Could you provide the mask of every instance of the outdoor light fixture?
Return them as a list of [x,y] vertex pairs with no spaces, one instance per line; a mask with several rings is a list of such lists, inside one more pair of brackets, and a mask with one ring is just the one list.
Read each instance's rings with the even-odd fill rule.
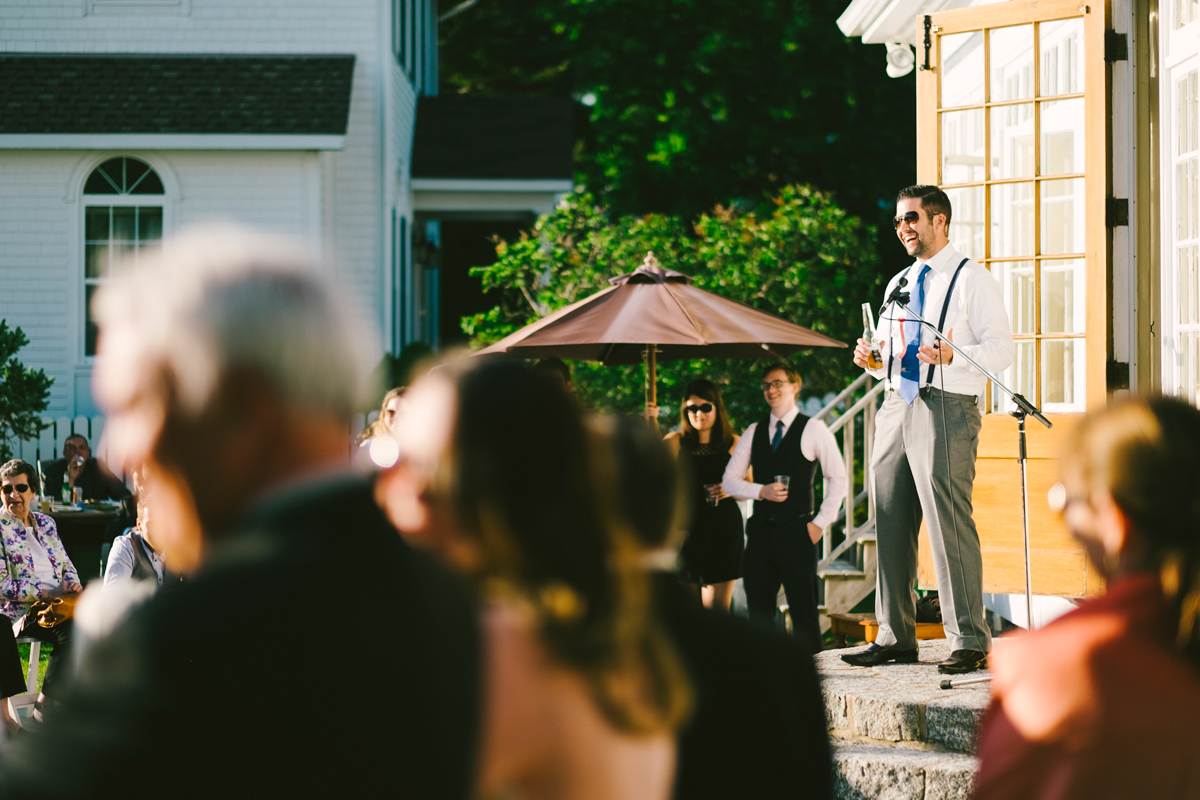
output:
[[913,70],[915,63],[915,58],[911,48],[908,44],[897,42],[889,42],[885,44],[887,51],[887,65],[886,72],[889,77],[898,78],[905,76]]

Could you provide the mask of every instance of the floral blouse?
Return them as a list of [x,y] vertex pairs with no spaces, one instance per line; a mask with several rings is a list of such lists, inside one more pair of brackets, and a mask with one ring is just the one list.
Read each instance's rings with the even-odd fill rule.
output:
[[29,536],[35,535],[46,551],[56,579],[77,591],[82,590],[78,574],[67,554],[58,534],[54,520],[39,512],[30,512],[34,525],[32,531],[6,511],[0,511],[0,544],[3,548],[3,558],[0,562],[0,613],[13,622],[23,617],[40,596],[29,545]]

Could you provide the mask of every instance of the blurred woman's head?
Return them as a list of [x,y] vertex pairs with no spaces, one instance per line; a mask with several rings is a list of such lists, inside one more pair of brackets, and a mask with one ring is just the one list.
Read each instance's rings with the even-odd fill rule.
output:
[[731,446],[733,439],[733,430],[718,387],[713,382],[703,379],[698,379],[690,382],[685,388],[681,410],[682,432],[684,440],[693,446],[699,443],[701,432],[709,431],[709,444],[717,446]]
[[1200,410],[1176,399],[1159,397],[1127,400],[1086,416],[1068,435],[1062,465],[1063,482],[1051,490],[1051,503],[1061,509],[1073,535],[1085,545],[1091,559],[1109,579],[1132,572],[1158,572],[1179,616],[1181,646],[1200,657],[1200,525]]
[[[650,619],[647,584],[638,566],[638,548],[613,518],[611,450],[598,445],[574,402],[553,378],[513,363],[463,359],[430,372],[409,390],[404,417],[395,431],[404,458],[384,480],[383,496],[394,523],[411,538],[430,544],[490,589],[527,603],[536,611],[540,635],[554,657],[583,675],[597,703],[616,728],[633,732],[661,731],[678,724],[686,706],[685,682],[669,647]],[[643,689],[630,693],[630,678]]]

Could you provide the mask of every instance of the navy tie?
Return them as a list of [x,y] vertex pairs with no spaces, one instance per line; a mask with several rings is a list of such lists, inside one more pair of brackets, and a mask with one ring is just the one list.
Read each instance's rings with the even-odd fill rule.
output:
[[776,430],[771,442],[771,446],[772,452],[777,451],[783,437],[783,433],[784,425],[783,421],[778,421]]

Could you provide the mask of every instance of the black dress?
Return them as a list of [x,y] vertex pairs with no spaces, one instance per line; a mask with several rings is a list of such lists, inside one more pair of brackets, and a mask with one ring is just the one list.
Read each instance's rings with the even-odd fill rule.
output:
[[693,499],[689,530],[679,554],[679,574],[683,581],[705,585],[735,580],[741,576],[742,560],[744,545],[744,522],[739,508],[734,498],[724,498],[715,506],[708,504],[704,485],[721,483],[730,455],[726,446],[722,448],[701,444],[689,449],[686,441],[681,441],[680,459],[685,461],[690,485],[689,494]]

